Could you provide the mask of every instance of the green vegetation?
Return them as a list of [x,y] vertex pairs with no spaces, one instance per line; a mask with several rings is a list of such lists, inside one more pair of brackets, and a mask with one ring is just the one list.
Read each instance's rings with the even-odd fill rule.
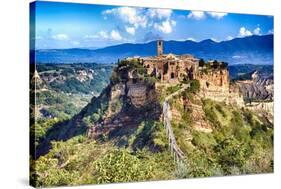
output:
[[190,83],[190,87],[186,90],[190,93],[195,93],[199,92],[200,88],[200,82],[197,80],[192,80]]
[[[198,177],[230,175],[252,173],[267,173],[273,171],[273,126],[260,116],[248,110],[209,100],[202,100],[197,94],[200,89],[200,82],[196,80],[188,81],[190,87],[176,96],[169,102],[174,114],[171,124],[178,145],[185,155],[186,159],[176,165],[170,152],[166,132],[162,121],[146,119],[139,124],[131,127],[117,127],[117,131],[111,133],[114,137],[106,133],[102,133],[101,140],[88,139],[84,129],[103,119],[106,112],[114,113],[119,112],[124,105],[120,99],[111,99],[108,94],[109,88],[105,88],[98,98],[93,97],[91,102],[95,102],[82,109],[89,101],[86,90],[93,90],[91,82],[105,81],[103,80],[79,81],[73,75],[78,69],[85,68],[85,65],[78,65],[75,69],[70,66],[54,66],[44,65],[37,71],[57,78],[60,74],[68,78],[62,83],[58,82],[48,85],[51,89],[39,91],[36,95],[37,105],[40,106],[41,114],[46,115],[37,120],[31,129],[31,135],[37,147],[39,140],[55,135],[59,135],[74,125],[75,136],[65,141],[51,141],[52,147],[50,151],[36,160],[31,160],[32,170],[31,179],[36,187],[41,187],[69,185],[92,184],[119,182],[125,182]],[[110,79],[111,84],[127,81],[129,76],[135,78],[152,86],[158,79],[148,75],[140,59],[118,61]],[[179,85],[159,87],[160,102],[169,95],[181,89],[184,84]],[[197,129],[193,126],[202,120],[209,124],[213,132],[205,132]],[[201,67],[223,68],[228,65],[214,61],[212,65],[201,60]],[[78,114],[79,124],[69,122],[63,125],[64,121]],[[53,133],[46,134],[53,128]],[[60,126],[62,126],[62,130],[58,131]],[[65,92],[57,92],[61,90]]]
[[[41,78],[50,90],[54,90],[58,92],[70,93],[75,94],[89,94],[93,93],[98,95],[102,90],[108,83],[113,67],[112,65],[103,65],[86,63],[84,64],[38,64],[36,68]],[[80,76],[84,80],[78,80]]]
[[118,149],[109,144],[97,144],[95,141],[89,140],[82,136],[77,136],[65,142],[54,142],[52,150],[45,156],[40,157],[33,166],[32,178],[36,180],[36,186],[54,186],[88,184],[108,183],[117,182],[125,182],[151,180],[166,179],[176,178],[171,173],[175,171],[175,166],[169,152],[165,151],[165,152],[152,153],[146,149],[136,151],[132,151],[128,149]]
[[149,121],[145,121],[140,124],[140,125],[137,130],[136,133],[129,138],[129,145],[131,145],[134,150],[141,149],[142,149],[148,146],[154,151],[163,151],[167,150],[168,146],[168,142],[164,128],[163,124],[161,122]]
[[168,87],[166,90],[166,94],[167,96],[174,93],[180,89],[181,89],[182,85],[178,84],[178,85]]
[[[253,113],[246,110],[241,110],[208,100],[204,101],[204,110],[207,118],[215,127],[212,134],[206,133],[204,138],[200,135],[198,139],[198,134],[194,135],[193,144],[194,145],[203,152],[218,165],[219,165],[220,171],[224,175],[235,174],[254,173],[271,172],[273,171],[271,163],[273,160],[273,142],[272,140],[273,132],[269,125],[262,125],[260,118]],[[263,161],[266,166],[260,166]],[[264,146],[263,150],[260,146]],[[256,132],[260,134],[255,135]]]
[[84,106],[88,103],[91,97],[92,96],[83,96],[75,94],[69,95],[68,95],[64,93],[57,92],[50,90],[46,90],[48,91],[41,91],[36,93],[36,108],[40,113],[41,114],[37,115],[37,119],[54,118],[65,119],[70,118],[79,112],[82,108]]
[[129,73],[133,76],[133,80],[134,79],[142,80],[147,83],[148,85],[153,86],[157,80],[158,79],[154,77],[147,74],[147,71],[145,67],[143,66],[142,61],[141,59],[136,59],[138,58],[135,59],[118,61],[118,64],[116,68],[114,69],[110,80],[112,84],[115,84],[120,82],[121,81],[127,81],[129,77]]
[[201,103],[204,113],[204,119],[212,126],[213,132],[209,133],[195,130],[192,126],[193,122],[193,118],[191,115],[192,110],[184,108],[178,99],[183,98],[194,99],[193,90],[185,90],[182,94],[172,101],[171,105],[175,110],[181,114],[181,119],[177,118],[172,121],[172,125],[177,142],[179,146],[186,155],[186,159],[179,167],[176,173],[177,178],[203,177],[210,176],[233,175],[253,173],[267,173],[273,171],[273,132],[272,125],[268,123],[262,118],[247,109],[241,109],[218,102],[210,100],[203,100]]
[[217,60],[205,62],[203,59],[200,59],[199,62],[199,67],[203,68],[203,70],[202,71],[206,73],[207,72],[210,70],[217,69],[215,70],[226,69],[228,68],[228,63],[224,62],[217,61]]

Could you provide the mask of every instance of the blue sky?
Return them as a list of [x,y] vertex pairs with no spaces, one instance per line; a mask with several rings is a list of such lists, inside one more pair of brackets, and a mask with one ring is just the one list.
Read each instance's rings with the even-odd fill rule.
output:
[[36,5],[35,29],[36,49],[76,48],[84,47],[85,48],[97,48],[124,43],[142,43],[161,38],[165,40],[188,40],[201,41],[205,39],[211,39],[215,41],[221,41],[230,40],[237,37],[243,37],[253,35],[264,35],[273,33],[273,17],[264,15],[253,15],[226,13],[178,10],[128,7],[82,4],[68,3],[42,2],[38,1]]

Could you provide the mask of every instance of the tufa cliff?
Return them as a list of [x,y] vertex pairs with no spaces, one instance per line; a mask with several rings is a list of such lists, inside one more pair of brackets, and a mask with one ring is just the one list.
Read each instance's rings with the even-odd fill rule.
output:
[[215,101],[224,102],[227,104],[236,105],[240,107],[244,107],[244,102],[243,97],[239,90],[238,86],[234,84],[230,84],[229,73],[227,69],[227,64],[223,62],[212,61],[207,63],[203,63],[199,68],[199,70],[195,77],[200,83],[200,91],[199,95],[203,98],[207,98]]

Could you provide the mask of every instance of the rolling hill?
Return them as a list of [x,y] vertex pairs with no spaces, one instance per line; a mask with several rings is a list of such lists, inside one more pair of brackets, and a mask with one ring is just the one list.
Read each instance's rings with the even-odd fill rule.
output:
[[[255,35],[247,37],[241,38],[236,38],[228,41],[216,42],[210,39],[204,40],[200,42],[196,42],[188,40],[184,41],[164,41],[164,53],[185,54],[191,54],[199,58],[208,59],[216,59],[228,62],[230,64],[273,64],[273,35],[268,35],[258,36]],[[139,44],[126,43],[118,45],[97,49],[82,49],[78,48],[72,49],[59,49],[37,50],[35,51],[37,63],[74,63],[85,62],[108,63],[116,63],[120,59],[131,56],[152,56],[156,55],[156,41],[151,41],[151,42]]]

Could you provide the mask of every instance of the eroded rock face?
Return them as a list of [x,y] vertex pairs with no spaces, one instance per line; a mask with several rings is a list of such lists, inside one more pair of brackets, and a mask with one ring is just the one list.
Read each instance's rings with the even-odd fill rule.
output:
[[115,84],[111,84],[107,93],[108,97],[108,107],[104,114],[103,118],[97,122],[88,130],[88,134],[89,138],[98,138],[102,135],[106,135],[112,138],[128,135],[136,129],[143,120],[159,120],[161,115],[161,107],[159,103],[158,96],[154,85],[151,85],[144,81],[140,79],[132,79],[128,78],[127,80]]
[[216,101],[220,102],[224,102],[227,104],[237,105],[238,107],[242,107],[244,106],[244,102],[243,97],[239,90],[238,86],[229,84],[229,74],[227,70],[226,69],[222,69],[222,70],[209,71],[208,73],[199,73],[197,76],[198,81],[199,79],[200,85],[200,91],[199,95],[203,98],[207,98]]
[[127,85],[127,96],[130,100],[131,104],[136,108],[140,108],[148,105],[154,101],[157,100],[157,95],[154,86],[153,87],[145,84],[144,82],[132,83],[134,82],[127,82],[126,87]]
[[246,98],[247,99],[256,101],[257,100],[263,100],[272,101],[273,99],[274,94],[273,85],[273,77],[272,75],[268,76],[265,76],[258,72],[254,72],[252,75],[252,79],[250,80],[237,81],[237,83],[245,99]]

